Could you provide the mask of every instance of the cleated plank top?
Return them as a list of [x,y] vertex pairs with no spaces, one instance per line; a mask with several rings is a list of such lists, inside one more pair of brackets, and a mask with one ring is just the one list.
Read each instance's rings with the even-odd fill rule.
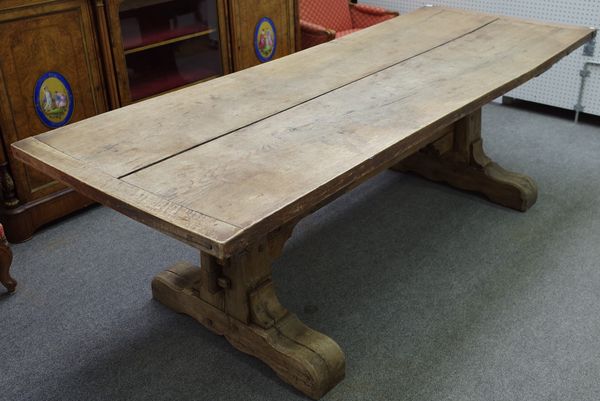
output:
[[268,63],[106,113],[13,144],[13,155],[91,198],[219,258],[225,258],[289,221],[303,216],[349,188],[407,156],[432,141],[436,132],[539,74],[590,39],[594,33],[593,29],[541,23],[437,7],[427,7],[328,43]]

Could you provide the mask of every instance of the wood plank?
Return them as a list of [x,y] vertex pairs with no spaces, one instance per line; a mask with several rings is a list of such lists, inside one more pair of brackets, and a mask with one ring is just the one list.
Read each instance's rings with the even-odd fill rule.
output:
[[436,8],[426,8],[354,34],[349,38],[345,38],[215,80],[191,87],[113,111],[105,115],[64,127],[49,134],[38,136],[39,140],[75,158],[89,163],[105,173],[119,177],[211,139],[231,132],[289,108],[453,40],[494,21],[497,17]]
[[[108,172],[114,163],[130,163],[134,151],[139,151],[142,159],[147,159],[150,144],[172,151],[168,141],[162,145],[147,128],[155,125],[159,136],[178,131],[164,128],[180,125],[191,129],[186,119],[196,122],[206,119],[211,127],[218,123],[208,115],[198,117],[179,110],[179,119],[170,116],[162,123],[151,117],[147,108],[138,113],[130,107],[130,130],[118,132],[125,146],[121,147],[108,131],[96,131],[92,143],[87,125],[71,125],[73,131],[57,130],[41,137],[46,143],[34,139],[14,145],[17,157],[85,194],[136,219],[220,258],[241,250],[258,235],[264,235],[288,221],[298,218],[370,176],[411,154],[437,137],[439,129],[471,113],[489,101],[542,72],[593,35],[591,30],[518,22],[503,18],[449,43],[303,103],[291,109],[178,155],[118,181]],[[106,166],[101,166],[77,153],[84,160],[68,155],[72,143],[75,148],[104,149]],[[322,80],[318,77],[307,75],[294,84],[299,92]],[[97,118],[104,128],[113,121],[112,114]],[[348,54],[345,46],[330,49],[332,56]],[[395,39],[383,37],[376,41],[396,43]],[[140,132],[149,135],[148,142],[141,141]],[[462,12],[450,12],[444,18],[453,18]],[[349,36],[361,43],[360,34]],[[233,90],[226,84],[223,91],[228,93]],[[418,28],[411,35],[419,39]],[[242,115],[234,112],[232,120]],[[429,20],[443,14],[434,13]],[[290,100],[282,96],[281,103]]]
[[21,160],[46,173],[52,177],[71,186],[79,192],[138,221],[199,249],[218,257],[225,256],[220,252],[222,243],[240,231],[238,227],[223,222],[173,203],[102,172],[82,162],[60,152],[32,137],[19,142],[18,147],[18,156]]
[[507,20],[500,20],[456,41],[270,118],[208,143],[122,179],[178,204],[252,231],[257,230],[263,233],[307,211],[323,200],[366,176],[387,166],[389,162],[416,149],[432,139],[435,131],[473,112],[491,100],[546,70],[555,62],[584,42],[592,33],[586,29],[571,29]]

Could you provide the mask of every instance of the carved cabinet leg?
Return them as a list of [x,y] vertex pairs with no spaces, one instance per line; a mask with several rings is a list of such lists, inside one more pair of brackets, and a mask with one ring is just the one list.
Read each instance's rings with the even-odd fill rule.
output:
[[394,167],[395,170],[412,172],[434,181],[443,182],[460,189],[481,193],[492,201],[501,205],[521,211],[527,211],[537,201],[537,188],[532,179],[527,176],[505,170],[487,157],[483,149],[481,134],[481,110],[466,117],[447,129],[448,133],[437,141],[404,160]]
[[345,357],[339,346],[330,338],[306,326],[293,314],[287,311],[278,301],[271,275],[271,263],[280,253],[284,243],[291,233],[293,226],[282,228],[249,247],[245,251],[226,260],[218,260],[209,255],[201,254],[201,269],[186,263],[176,265],[155,277],[152,284],[153,294],[156,299],[178,312],[188,314],[217,334],[224,335],[231,344],[239,350],[259,358],[267,364],[285,381],[314,399],[320,398],[344,378],[345,370]]
[[12,263],[13,256],[12,251],[9,246],[5,236],[3,227],[0,224],[0,283],[7,289],[9,293],[13,293],[15,291],[17,283],[10,275],[10,267]]

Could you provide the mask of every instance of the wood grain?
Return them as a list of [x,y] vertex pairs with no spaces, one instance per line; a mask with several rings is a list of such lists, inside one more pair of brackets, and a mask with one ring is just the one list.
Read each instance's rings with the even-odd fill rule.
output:
[[[235,254],[263,235],[308,213],[357,184],[419,150],[439,137],[439,130],[480,109],[486,103],[546,70],[592,35],[592,30],[548,25],[432,8],[395,19],[331,44],[323,59],[358,61],[349,76],[315,72],[320,63],[313,64],[314,56],[322,54],[316,48],[198,86],[192,91],[203,93],[193,97],[187,90],[158,98],[176,108],[168,118],[157,119],[153,100],[117,111],[127,115],[127,129],[123,130],[123,117],[112,113],[20,143],[16,148],[18,156],[101,201],[220,258]],[[453,41],[445,34],[420,37],[432,23],[441,32],[440,25],[453,29]],[[266,70],[273,84],[282,83],[279,92],[259,89]],[[201,103],[208,112],[193,114],[190,108]],[[192,215],[202,216],[198,225],[186,220]],[[158,157],[164,160],[132,172]],[[373,44],[365,54],[362,49],[366,39]],[[242,128],[235,128],[250,120],[256,120]],[[186,151],[186,145],[202,143]],[[129,171],[127,177],[114,178]],[[245,100],[236,103],[232,96]]]
[[[385,164],[410,148],[416,150],[431,139],[437,128],[443,127],[477,110],[485,103],[526,81],[548,66],[572,43],[582,36],[580,32],[511,21],[497,21],[471,34],[416,58],[397,65],[306,103],[123,178],[127,182],[150,191],[173,202],[249,230],[263,224],[262,230],[267,231],[308,210],[331,194],[356,181],[363,175],[382,169]],[[490,38],[497,38],[492,47],[489,43]],[[363,98],[363,102],[348,101]]]
[[[225,336],[234,347],[258,358],[267,364],[285,381],[314,399],[319,399],[345,377],[345,357],[338,344],[330,338],[306,326],[294,315],[290,313],[279,303],[271,277],[271,266],[270,245],[279,244],[283,246],[288,233],[284,231],[273,235],[270,240],[263,238],[244,252],[223,263],[221,272],[228,280],[229,286],[216,295],[208,290],[212,285],[203,274],[208,257],[202,256],[202,270],[188,263],[180,263],[155,277],[152,284],[154,298],[178,312],[188,314],[215,333]],[[222,296],[221,302],[213,302],[218,294]]]
[[61,129],[59,135],[42,135],[40,140],[115,177],[121,176],[280,112],[407,59],[468,33],[495,19],[495,17],[472,15],[446,10],[423,9],[410,17],[400,17],[391,22],[370,28],[353,35],[352,40],[342,39],[246,70],[113,111],[105,117],[90,119],[75,126]]
[[[69,157],[33,137],[19,143],[19,157],[25,162],[41,170],[72,187],[81,193],[132,218],[157,229],[197,248],[222,257],[218,247],[212,245],[222,243],[240,230],[239,228],[168,201],[153,194],[101,172],[78,160]],[[199,236],[195,233],[205,233]]]
[[484,152],[481,134],[481,109],[452,125],[450,132],[439,140],[407,158],[393,168],[397,170],[413,172],[431,180],[446,183],[457,188],[482,194],[495,203],[524,212],[534,205],[537,199],[537,186],[531,178],[524,175],[508,171],[492,161]]

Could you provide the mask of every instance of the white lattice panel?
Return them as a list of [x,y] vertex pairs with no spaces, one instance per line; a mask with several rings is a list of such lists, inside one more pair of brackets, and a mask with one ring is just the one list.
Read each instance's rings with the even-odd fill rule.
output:
[[[506,0],[434,0],[426,1],[404,0],[365,0],[360,2],[376,5],[405,13],[410,12],[427,4],[431,4],[524,18],[535,20],[600,27],[600,0],[528,0],[524,1]],[[581,77],[579,73],[586,61],[600,62],[600,39],[598,39],[595,56],[591,57],[584,56],[582,49],[578,49],[568,57],[564,59],[543,75],[516,89],[508,95],[512,97],[573,110],[578,98]],[[586,113],[600,115],[600,67],[591,67],[592,73],[587,83],[582,102]]]

